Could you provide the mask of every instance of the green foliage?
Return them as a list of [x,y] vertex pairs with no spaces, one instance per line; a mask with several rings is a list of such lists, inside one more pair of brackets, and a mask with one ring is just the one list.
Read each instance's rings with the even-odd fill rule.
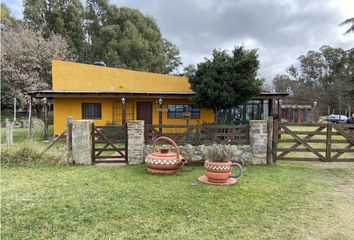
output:
[[211,59],[205,59],[205,61],[199,64],[196,73],[190,79],[191,88],[196,92],[195,100],[200,106],[214,109],[215,113],[219,109],[225,109],[239,105],[250,99],[254,96],[260,94],[262,83],[256,76],[259,65],[258,56],[255,50],[247,50],[242,46],[239,47],[235,47],[235,48],[230,55],[227,51],[220,51],[214,50]]
[[347,96],[352,100],[354,100],[354,48],[350,49],[352,50],[348,50],[348,61],[347,74],[349,75],[347,79]]
[[105,61],[109,66],[162,73],[170,73],[175,70],[181,65],[181,61],[178,48],[173,44],[161,36],[160,30],[155,21],[152,17],[143,15],[139,10],[123,7],[118,7],[107,0],[86,0],[86,9],[84,9],[80,0],[24,0],[24,18],[26,22],[37,29],[42,29],[44,37],[48,37],[53,32],[63,36],[82,62],[91,63],[99,59]]
[[0,7],[1,11],[1,16],[0,14],[1,22],[1,23],[5,23],[13,20],[13,17],[11,16],[9,7],[4,3],[1,3]]
[[14,87],[10,84],[3,80],[1,83],[1,108],[2,110],[6,108],[13,108],[15,93],[16,95]]
[[160,31],[154,19],[149,16],[144,16],[139,10],[123,7],[120,8],[114,5],[111,5],[106,1],[89,0],[87,6],[87,17],[89,21],[87,28],[92,44],[90,44],[91,48],[91,53],[87,57],[87,62],[92,62],[97,59],[102,59],[110,66],[162,73],[170,73],[182,64],[177,47],[167,40],[162,38]]
[[84,13],[84,9],[80,0],[24,0],[24,21],[39,30],[42,30],[44,38],[48,38],[52,33],[59,34],[64,37],[72,49],[77,54],[79,54],[83,48],[84,40],[83,17]]
[[335,48],[328,46],[322,46],[319,51],[310,51],[305,55],[301,55],[299,58],[300,65],[299,69],[293,66],[288,69],[287,74],[278,75],[272,80],[276,91],[282,91],[286,89],[292,93],[296,99],[303,99],[311,101],[315,100],[319,103],[319,107],[323,112],[327,112],[327,106],[338,109],[340,103],[344,106],[351,103],[354,98],[354,79],[353,81],[354,73],[354,49],[346,51],[340,48]]
[[196,71],[196,69],[195,65],[191,64],[187,65],[185,68],[184,66],[183,72],[184,70],[183,75],[185,76],[189,78],[190,78],[195,75]]
[[41,165],[64,164],[66,163],[66,150],[64,145],[54,148],[49,149],[46,153],[42,154],[45,149],[45,145],[34,142],[24,142],[22,143],[13,145],[9,147],[2,145],[1,154],[1,166],[24,166]]

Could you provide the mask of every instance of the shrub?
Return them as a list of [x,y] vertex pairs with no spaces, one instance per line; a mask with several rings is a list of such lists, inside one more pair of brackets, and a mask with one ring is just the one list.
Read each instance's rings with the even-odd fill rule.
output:
[[232,160],[233,158],[233,154],[229,146],[229,145],[214,144],[212,145],[207,147],[206,153],[205,155],[207,160],[214,162],[227,162]]
[[43,165],[48,165],[67,164],[67,155],[66,146],[53,147],[43,154],[45,146],[35,142],[26,142],[21,144],[16,144],[9,147],[2,145],[1,154],[1,165],[6,166],[20,166]]

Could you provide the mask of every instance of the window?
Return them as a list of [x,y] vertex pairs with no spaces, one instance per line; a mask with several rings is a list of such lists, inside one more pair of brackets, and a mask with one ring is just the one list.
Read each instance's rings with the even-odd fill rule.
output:
[[[116,124],[122,124],[122,105],[121,101],[115,101],[117,102],[113,102],[113,123]],[[131,120],[135,120],[135,106],[134,102],[132,102],[126,101],[126,121]]]
[[101,103],[83,103],[82,106],[82,118],[85,119],[101,119],[102,115],[101,110]]
[[184,117],[189,115],[190,117],[190,119],[199,119],[200,117],[200,110],[198,106],[194,105],[168,105],[168,118],[171,119],[183,119]]

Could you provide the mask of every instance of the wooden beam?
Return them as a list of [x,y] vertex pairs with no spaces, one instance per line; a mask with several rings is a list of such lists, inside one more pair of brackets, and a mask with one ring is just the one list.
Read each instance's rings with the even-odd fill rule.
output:
[[[303,140],[307,142],[313,137],[322,131],[325,127],[318,127],[314,132],[308,133],[308,134]],[[289,146],[289,151],[284,151],[278,156],[280,157],[284,157],[289,153],[291,153],[289,152],[293,150],[292,149],[296,148],[301,145],[301,144],[294,139],[296,143],[294,144],[290,147]],[[293,131],[295,134],[297,133]],[[283,131],[279,132],[282,133],[282,132]],[[281,140],[280,138],[279,140]]]
[[267,135],[268,139],[267,148],[267,163],[269,164],[273,164],[273,117],[269,117],[267,121],[268,126],[267,127]]
[[320,154],[313,148],[302,139],[300,138],[295,134],[288,128],[286,126],[282,126],[283,129],[290,135],[294,138],[300,143],[302,144],[313,153],[323,161],[326,161],[326,158]]
[[67,130],[64,130],[61,134],[54,138],[54,139],[46,148],[40,155],[41,157],[49,148],[50,150],[50,146],[51,148],[54,144],[55,143],[62,137],[65,135]]
[[354,139],[351,138],[351,134],[350,136],[349,134],[345,132],[337,126],[334,123],[333,127],[337,132],[347,140],[350,144],[354,145]]
[[126,101],[124,97],[121,99],[122,105],[122,124],[123,126],[126,122]]
[[31,141],[32,137],[32,104],[33,100],[32,96],[30,96],[29,109],[29,118],[28,116],[29,120],[28,133],[28,137]]
[[332,124],[327,124],[327,130],[326,134],[327,132],[326,139],[326,159],[329,161],[331,161],[331,152],[332,136]]
[[[159,125],[162,125],[162,111],[159,111]],[[161,98],[157,101],[159,101],[159,108],[162,109],[162,99]],[[162,129],[160,126],[159,131],[160,132],[162,133]]]
[[44,98],[44,108],[43,106],[44,114],[44,126],[43,139],[46,140],[48,139],[48,127],[49,123],[48,114],[48,98]]

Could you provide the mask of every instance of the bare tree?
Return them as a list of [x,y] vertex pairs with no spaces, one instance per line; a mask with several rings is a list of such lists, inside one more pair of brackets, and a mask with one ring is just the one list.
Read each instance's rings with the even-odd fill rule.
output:
[[354,16],[353,18],[347,19],[340,24],[339,26],[350,25],[349,29],[343,34],[348,34],[352,32],[354,32]]
[[[47,39],[43,38],[41,32],[30,29],[22,23],[16,23],[8,25],[2,25],[1,52],[1,78],[2,84],[12,91],[7,91],[2,87],[2,95],[11,94],[19,100],[22,105],[27,104],[29,99],[26,97],[26,93],[38,90],[51,89],[51,62],[53,59],[66,60],[76,60],[75,55],[69,50],[69,46],[61,36],[53,34]],[[35,100],[33,103],[33,109],[39,114],[44,113],[45,122],[44,139],[48,138],[48,123],[47,104],[40,100]]]
[[[24,104],[26,102],[25,93],[38,90],[51,89],[51,62],[53,59],[68,60],[75,60],[76,58],[69,49],[69,47],[65,40],[59,35],[52,34],[48,39],[44,39],[40,31],[35,31],[27,27],[21,23],[17,23],[10,26],[3,27],[2,31],[1,46],[1,71],[2,82],[9,85],[14,89],[17,96]],[[38,105],[37,101],[34,106]]]

